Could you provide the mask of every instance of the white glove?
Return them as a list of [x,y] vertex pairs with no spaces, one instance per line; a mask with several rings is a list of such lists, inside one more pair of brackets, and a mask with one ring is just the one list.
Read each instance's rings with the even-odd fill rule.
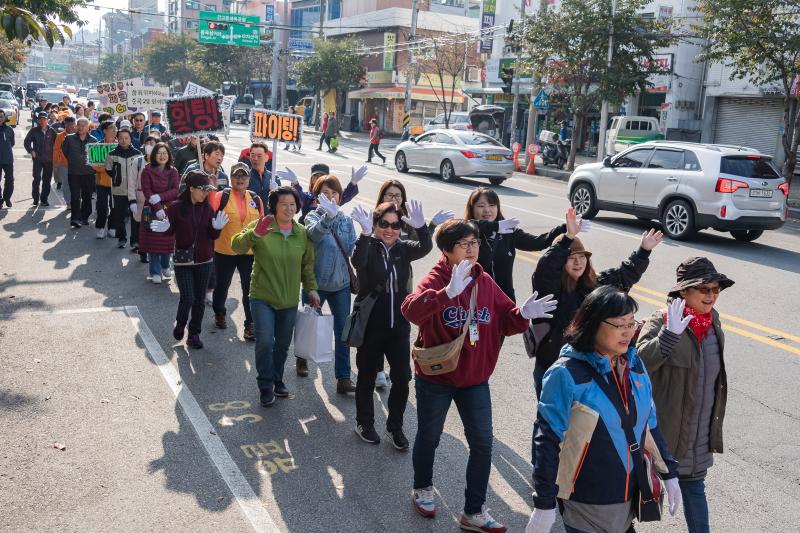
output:
[[160,220],[152,221],[150,224],[151,231],[159,233],[163,233],[169,230],[170,226],[169,220]]
[[498,233],[503,234],[508,234],[513,232],[515,228],[520,224],[519,220],[515,217],[501,220],[498,223]]
[[412,227],[416,229],[420,228],[425,225],[425,220],[422,205],[419,201],[413,200],[409,200],[406,204],[406,210],[409,215],[401,217],[401,219]]
[[357,222],[362,228],[362,235],[366,235],[368,236],[372,234],[373,227],[372,212],[371,210],[367,210],[358,204],[353,210],[350,217]]
[[549,509],[545,510],[541,509],[534,509],[526,526],[525,533],[550,533],[552,527],[556,519],[555,509]]
[[138,211],[138,207],[136,202],[134,202],[130,204],[130,211],[133,213],[137,213]]
[[441,210],[434,214],[431,220],[434,225],[438,225],[448,220],[453,219],[455,215],[454,215],[453,211],[447,211]]
[[212,221],[212,227],[217,230],[220,230],[228,223],[229,219],[228,215],[225,212],[221,211],[216,214],[216,215]]
[[154,205],[162,201],[160,195],[156,194],[154,194],[150,196],[149,200],[148,200],[150,204]]
[[541,318],[552,318],[552,313],[557,307],[558,301],[553,299],[552,293],[537,300],[538,292],[535,291],[524,303],[520,308],[520,313],[524,318],[529,320]]
[[461,261],[458,265],[454,266],[452,270],[451,280],[445,289],[447,295],[451,299],[461,294],[472,280],[471,274],[472,264],[470,261],[465,259]]
[[157,211],[156,214],[157,219],[162,220],[166,219],[166,214],[164,210],[162,209],[161,209]]
[[591,228],[591,221],[587,220],[583,220],[582,217],[578,216],[579,217],[576,217],[577,222],[580,228],[578,233],[587,233]]
[[351,183],[355,185],[367,174],[368,170],[367,165],[363,165],[357,169],[351,166]]
[[666,488],[670,515],[673,516],[677,513],[678,508],[682,506],[682,494],[680,488],[678,478],[672,478],[664,481],[665,487]]
[[683,316],[686,302],[681,298],[675,298],[668,307],[667,314],[667,323],[665,326],[667,330],[677,335],[681,335],[694,317],[691,315]]
[[270,191],[276,189],[280,186],[275,177],[276,176],[272,176],[270,180],[270,186],[269,184],[270,190]]
[[324,194],[321,194],[316,197],[319,206],[325,213],[329,218],[334,218],[338,213],[338,205],[333,201],[327,198]]
[[285,170],[281,171],[280,170],[276,171],[276,176],[281,179],[290,181],[292,183],[297,183],[299,180],[298,176],[293,172],[290,168],[286,167]]

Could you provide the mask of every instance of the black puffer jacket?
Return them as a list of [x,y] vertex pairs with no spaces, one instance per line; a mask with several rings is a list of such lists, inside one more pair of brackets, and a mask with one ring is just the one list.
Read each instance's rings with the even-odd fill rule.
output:
[[541,235],[533,235],[517,228],[511,234],[498,234],[498,221],[474,220],[480,230],[480,244],[478,262],[512,301],[516,301],[513,283],[513,272],[516,250],[529,251],[536,251],[543,250],[550,246],[555,238],[559,235],[566,232],[566,226],[562,224]]
[[[541,320],[536,322],[549,322],[551,327],[536,353],[536,366],[543,369],[549,368],[558,358],[561,349],[564,344],[564,331],[571,321],[585,298],[593,289],[580,289],[570,292],[563,291],[561,281],[566,261],[570,254],[571,239],[565,235],[563,239],[549,247],[537,264],[532,279],[533,288],[541,295],[552,294],[559,303],[552,319]],[[597,279],[597,286],[612,285],[626,292],[639,281],[649,265],[650,252],[639,248],[617,267],[600,272]]]

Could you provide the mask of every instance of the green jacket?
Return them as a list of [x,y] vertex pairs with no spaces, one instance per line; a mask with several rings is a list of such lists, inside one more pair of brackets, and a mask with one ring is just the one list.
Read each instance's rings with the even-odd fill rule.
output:
[[318,289],[314,271],[314,243],[308,239],[305,228],[293,220],[293,231],[287,238],[281,233],[277,222],[273,222],[272,231],[264,237],[257,237],[253,231],[258,221],[252,222],[239,233],[232,237],[231,244],[233,251],[238,254],[246,254],[252,249],[254,256],[254,261],[249,296],[267,303],[278,310],[298,307],[301,280],[305,292]]

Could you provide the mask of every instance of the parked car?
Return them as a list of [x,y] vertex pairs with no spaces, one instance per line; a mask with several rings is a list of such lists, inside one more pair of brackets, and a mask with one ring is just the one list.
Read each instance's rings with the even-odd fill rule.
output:
[[613,155],[622,151],[636,144],[665,138],[659,129],[659,124],[657,118],[642,116],[619,116],[613,118],[612,122],[607,131],[606,142],[606,154]]
[[447,182],[454,181],[458,176],[473,177],[486,177],[493,185],[498,185],[511,176],[515,168],[512,151],[491,137],[481,133],[448,129],[428,132],[400,143],[395,150],[395,165],[397,170],[404,173],[412,169],[437,173]]
[[249,123],[250,110],[255,107],[258,108],[263,105],[260,101],[255,99],[253,94],[248,93],[236,98],[233,109],[233,113],[234,121],[238,120],[240,123],[244,124]]
[[13,92],[1,89],[0,90],[0,99],[7,100],[12,100],[16,101],[16,97],[14,96]]
[[[470,121],[469,113],[463,112],[451,112],[449,119],[449,124],[448,129],[459,130],[471,130],[473,127]],[[445,123],[445,114],[440,114],[423,127],[425,132],[437,129],[442,129],[446,128]]]
[[26,91],[26,98],[33,98],[39,90],[47,88],[47,83],[41,80],[33,80],[27,82],[25,87]]
[[729,231],[738,241],[754,241],[765,231],[780,228],[786,220],[789,184],[781,175],[770,157],[752,148],[687,142],[653,141],[634,146],[615,156],[607,156],[603,162],[580,165],[571,175],[568,184],[568,198],[578,214],[587,219],[594,217],[600,209],[632,214],[643,220],[659,219],[665,234],[676,240],[687,240],[699,230],[710,228],[720,231]]
[[16,127],[19,121],[19,108],[16,99],[4,98],[0,97],[0,108],[6,117],[6,124],[11,127]]
[[67,92],[57,89],[41,89],[36,93],[35,102],[44,97],[48,103],[57,103],[62,102],[64,96],[70,96]]
[[80,87],[77,91],[77,97],[81,98],[85,98],[87,97],[90,90],[88,87]]
[[87,102],[89,101],[93,101],[97,102],[99,99],[99,94],[96,89],[90,89],[87,94],[86,97]]

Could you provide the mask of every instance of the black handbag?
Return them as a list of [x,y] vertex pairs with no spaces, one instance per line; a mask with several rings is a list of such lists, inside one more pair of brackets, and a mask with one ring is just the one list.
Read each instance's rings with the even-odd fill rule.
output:
[[194,228],[194,235],[192,244],[186,248],[176,248],[173,255],[173,264],[180,266],[190,266],[194,264],[195,256],[195,250],[198,234],[198,226],[194,208],[192,211],[192,217]]
[[354,301],[352,312],[346,318],[342,333],[341,341],[353,348],[358,348],[363,345],[365,333],[370,315],[380,292],[384,290],[385,285],[381,283],[363,299]]

